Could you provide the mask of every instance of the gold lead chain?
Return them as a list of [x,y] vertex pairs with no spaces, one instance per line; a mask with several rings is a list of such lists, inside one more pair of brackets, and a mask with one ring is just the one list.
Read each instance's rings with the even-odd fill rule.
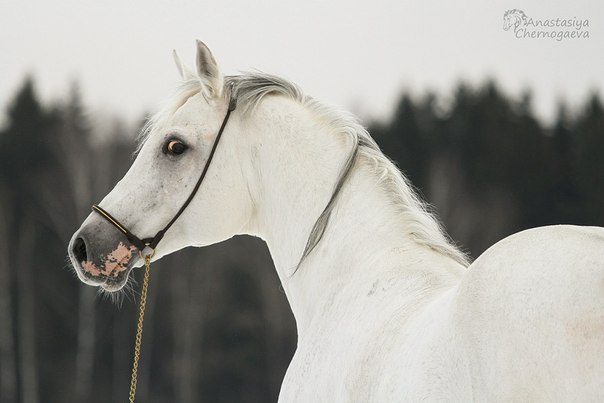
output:
[[153,257],[154,251],[153,253],[144,257],[145,263],[145,270],[140,302],[139,307],[139,315],[135,340],[134,354],[133,361],[129,397],[129,402],[134,403],[135,399],[137,383],[137,375],[142,339],[143,326],[146,302],[147,300],[147,292],[149,281],[151,257]]

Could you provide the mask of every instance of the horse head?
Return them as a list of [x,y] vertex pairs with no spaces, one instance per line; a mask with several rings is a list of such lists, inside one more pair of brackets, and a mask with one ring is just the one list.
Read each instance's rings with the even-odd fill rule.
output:
[[[99,203],[100,209],[91,213],[72,237],[68,248],[70,259],[81,281],[111,291],[120,290],[126,283],[131,269],[143,263],[142,253],[143,246],[126,233],[136,234],[135,239],[151,238],[169,222],[170,227],[154,252],[154,260],[190,245],[202,246],[212,244],[229,238],[243,229],[251,215],[252,205],[238,156],[244,144],[238,135],[239,125],[236,115],[230,119],[225,137],[216,149],[211,165],[207,164],[221,125],[226,122],[225,113],[230,113],[229,90],[224,87],[224,78],[211,52],[202,42],[197,41],[196,72],[189,68],[175,55],[176,63],[183,80],[177,99],[151,119],[133,165],[111,192]],[[202,188],[190,201],[190,205],[180,214],[183,204],[188,204],[188,199],[206,165],[208,169]],[[109,220],[101,211],[111,212]]]

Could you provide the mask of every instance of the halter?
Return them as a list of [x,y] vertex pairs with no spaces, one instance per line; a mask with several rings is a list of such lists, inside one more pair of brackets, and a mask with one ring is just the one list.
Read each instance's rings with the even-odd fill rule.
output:
[[92,205],[92,210],[98,213],[113,225],[126,236],[129,241],[142,253],[146,248],[150,248],[153,253],[167,231],[181,215],[193,199],[200,187],[205,177],[221,137],[231,114],[236,108],[236,100],[231,97],[228,108],[211,150],[209,157],[197,182],[191,193],[179,210],[163,229],[159,230],[154,237],[141,239],[128,230],[128,229],[109,213],[98,205]]
[[[214,155],[218,144],[231,114],[236,109],[236,100],[231,96],[227,112],[224,118],[213,145],[207,161],[197,182],[191,193],[179,210],[163,229],[159,230],[154,237],[141,239],[131,232],[115,218],[98,205],[93,205],[92,209],[98,213],[107,220],[126,236],[129,241],[139,250],[139,254],[144,260],[145,269],[139,307],[139,315],[135,340],[132,370],[129,397],[129,403],[135,403],[138,366],[141,350],[144,316],[147,297],[147,291],[149,282],[150,266],[151,260],[155,254],[155,249],[168,230],[180,216],[193,199],[200,187],[204,179]],[[151,251],[147,253],[145,249],[150,249]]]

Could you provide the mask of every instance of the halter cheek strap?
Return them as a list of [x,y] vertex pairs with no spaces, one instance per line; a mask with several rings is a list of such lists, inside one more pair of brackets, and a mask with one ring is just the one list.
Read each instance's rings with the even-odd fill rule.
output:
[[199,189],[205,177],[221,137],[231,114],[236,108],[236,100],[231,97],[227,112],[224,118],[215,140],[208,158],[201,174],[196,184],[191,193],[180,209],[165,227],[156,233],[155,237],[141,239],[129,231],[128,229],[109,213],[98,205],[93,205],[92,210],[98,213],[113,225],[126,236],[129,241],[141,252],[147,247],[154,250],[162,239],[168,230],[180,216],[191,202]]

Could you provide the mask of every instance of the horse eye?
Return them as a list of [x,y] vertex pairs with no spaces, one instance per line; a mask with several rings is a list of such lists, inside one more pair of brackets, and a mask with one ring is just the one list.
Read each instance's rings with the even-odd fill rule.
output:
[[187,146],[179,140],[174,139],[170,139],[164,146],[164,153],[169,153],[173,155],[179,155],[183,153],[187,148]]

